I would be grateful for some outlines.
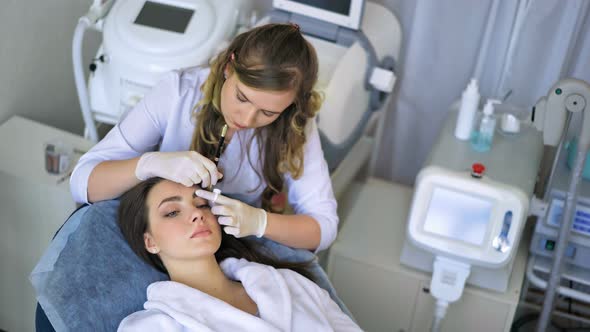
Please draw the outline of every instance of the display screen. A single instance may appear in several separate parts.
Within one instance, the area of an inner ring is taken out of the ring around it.
[[[292,0],[295,2],[307,5],[336,13],[347,16],[350,14],[351,1],[337,0]]]
[[[571,229],[577,232],[588,235],[590,234],[590,206],[589,206],[578,201],[575,210],[573,218]],[[550,206],[548,217],[548,223],[559,228],[563,218],[564,208],[564,203],[563,199],[559,198],[553,198],[552,202]]]
[[[146,1],[143,6],[134,22],[136,24],[180,33],[184,33],[194,13],[194,10],[148,1]]]
[[[424,222],[424,231],[451,239],[465,242],[476,245],[481,245],[483,242],[487,226],[491,216],[493,205],[492,201],[487,199],[443,188],[435,188],[433,192]]]

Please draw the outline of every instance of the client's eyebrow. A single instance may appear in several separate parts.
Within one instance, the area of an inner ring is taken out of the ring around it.
[[[166,198],[163,200],[161,202],[158,206],[159,207],[163,204],[167,202],[176,201],[181,201],[182,199],[182,197],[180,196],[172,196],[167,198]]]

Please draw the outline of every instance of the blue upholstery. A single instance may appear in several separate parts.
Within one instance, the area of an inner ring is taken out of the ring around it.
[[[123,238],[116,222],[118,202],[114,200],[99,203],[82,208],[71,216],[56,236],[30,276],[37,295],[37,299],[56,331],[82,331],[86,330],[105,331],[115,331],[123,318],[136,311],[141,310],[146,298],[146,287],[153,282],[167,279],[165,275],[157,271],[136,257]]]

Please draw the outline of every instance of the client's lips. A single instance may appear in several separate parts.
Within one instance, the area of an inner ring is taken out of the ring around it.
[[[195,229],[191,235],[190,238],[203,237],[210,235],[211,233],[210,229],[207,227],[200,227],[196,229]]]

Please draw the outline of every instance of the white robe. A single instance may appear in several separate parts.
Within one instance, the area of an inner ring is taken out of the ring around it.
[[[147,301],[144,305],[145,310],[134,313],[127,317],[121,322],[118,331],[248,331],[256,332],[277,331],[361,331],[361,329],[346,315],[330,297],[328,293],[311,281],[297,273],[287,269],[276,269],[270,266],[249,262],[244,259],[228,258],[221,263],[221,268],[228,278],[241,282],[247,293],[258,306],[259,317],[249,314],[205,293],[180,283],[171,281],[155,282],[147,288]]]

